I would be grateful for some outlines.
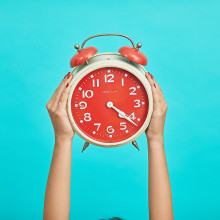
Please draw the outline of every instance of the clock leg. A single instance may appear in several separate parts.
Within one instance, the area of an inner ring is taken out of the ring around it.
[[[89,146],[89,143],[87,141],[84,145],[82,150],[81,153]]]
[[[136,147],[139,152],[139,148],[136,141],[134,141],[136,140],[132,141],[132,143],[135,147],[135,149]]]

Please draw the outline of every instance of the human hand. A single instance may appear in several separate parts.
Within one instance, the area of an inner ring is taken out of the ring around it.
[[[72,141],[74,134],[73,128],[71,126],[67,113],[66,107],[67,105],[67,101],[71,86],[70,83],[73,77],[71,73],[69,72],[64,78],[54,93],[49,101],[46,105],[46,107],[50,116],[54,128],[55,136],[55,140],[57,141],[59,140],[64,141],[68,140]]]
[[[148,72],[146,75],[147,78],[151,86],[153,97],[153,112],[151,120],[149,125],[146,131],[146,134],[148,141],[163,141],[163,136],[165,120],[166,114],[168,107],[163,95],[162,91],[158,84],[151,74]]]

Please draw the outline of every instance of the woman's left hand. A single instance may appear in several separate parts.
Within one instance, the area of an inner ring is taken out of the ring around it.
[[[74,132],[69,120],[66,109],[68,96],[70,91],[71,87],[70,83],[73,77],[71,73],[69,72],[64,78],[54,93],[49,101],[46,105],[46,107],[50,116],[54,128],[55,136],[55,141],[59,140],[64,141],[68,140],[72,141],[72,140],[74,136]]]

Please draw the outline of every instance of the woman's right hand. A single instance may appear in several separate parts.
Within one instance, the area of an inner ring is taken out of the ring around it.
[[[59,140],[64,141],[68,140],[72,141],[72,140],[74,136],[74,132],[69,120],[66,109],[68,96],[70,91],[71,87],[70,83],[73,77],[71,73],[69,72],[64,78],[54,93],[49,101],[46,105],[46,107],[50,116],[54,128],[55,136],[55,140],[57,141]]]
[[[146,75],[147,78],[151,86],[153,97],[153,112],[150,123],[146,131],[146,134],[148,141],[163,141],[163,136],[165,120],[166,114],[168,107],[164,97],[161,89],[156,81],[152,75],[148,72]]]

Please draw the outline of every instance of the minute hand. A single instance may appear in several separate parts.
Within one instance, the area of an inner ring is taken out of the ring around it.
[[[125,113],[114,106],[111,107],[120,114],[118,115],[124,118],[136,126],[139,126],[131,120],[129,116],[125,114]]]

